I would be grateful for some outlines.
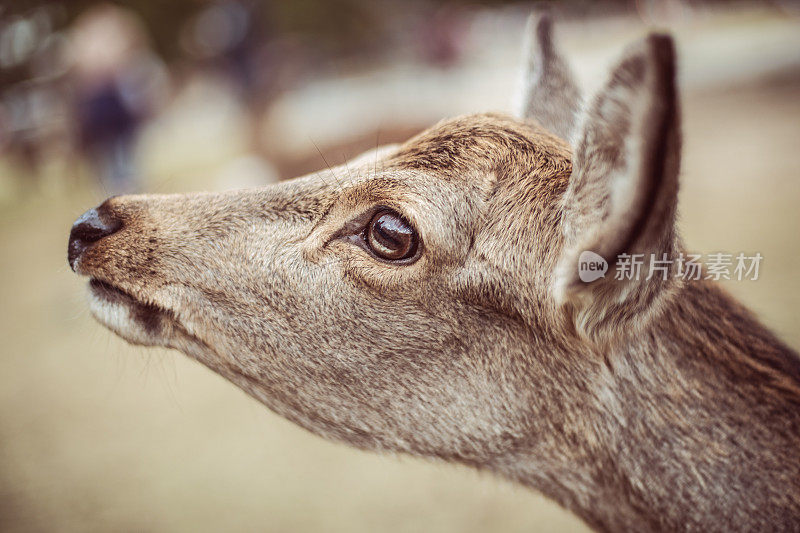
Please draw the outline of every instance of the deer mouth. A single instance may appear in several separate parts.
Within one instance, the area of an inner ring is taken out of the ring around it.
[[[170,333],[178,323],[173,312],[151,303],[143,302],[130,293],[108,282],[95,278],[89,280],[90,302],[90,309],[93,316],[104,325],[131,343],[146,345],[163,345]]]

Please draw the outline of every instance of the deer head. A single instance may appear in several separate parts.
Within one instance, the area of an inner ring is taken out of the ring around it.
[[[669,36],[653,34],[628,48],[599,93],[584,106],[568,68],[553,46],[549,16],[533,17],[521,116],[480,114],[443,121],[405,143],[366,153],[349,164],[260,189],[215,193],[122,196],[109,199],[77,220],[70,235],[69,263],[78,274],[89,277],[90,308],[99,321],[131,343],[176,348],[210,367],[280,414],[318,434],[363,448],[437,457],[490,469],[544,491],[597,527],[652,529],[703,522],[704,513],[739,499],[712,501],[720,490],[719,461],[704,463],[694,471],[675,467],[674,454],[659,455],[657,443],[690,442],[679,450],[691,454],[707,434],[682,416],[708,417],[692,391],[720,390],[707,371],[672,354],[713,345],[693,324],[686,333],[675,333],[702,314],[695,306],[681,312],[676,306],[694,302],[748,317],[714,288],[690,289],[674,279],[581,282],[576,269],[580,253],[590,249],[611,263],[621,253],[677,254],[675,218],[680,143],[673,43]],[[679,483],[698,482],[697,489],[680,484],[686,506],[676,506],[645,479],[648,467]],[[783,356],[767,355],[758,371],[785,377],[793,371]],[[787,380],[782,388],[759,388],[757,404],[785,403]],[[736,362],[722,388],[757,371],[753,364]],[[796,514],[799,475],[791,484],[786,508]],[[753,445],[781,438],[766,429]],[[739,449],[714,442],[735,460]],[[787,472],[798,473],[797,453]],[[754,413],[755,406],[745,401],[742,412]]]

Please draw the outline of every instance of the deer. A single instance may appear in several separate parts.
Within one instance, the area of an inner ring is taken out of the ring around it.
[[[652,32],[627,47],[596,94],[586,101],[553,38],[553,16],[536,12],[528,24],[522,97],[517,114],[475,114],[444,120],[401,144],[378,147],[342,165],[257,189],[186,194],[114,196],[78,218],[69,232],[68,261],[74,272],[87,278],[90,312],[102,324],[132,344],[174,348],[215,371],[272,410],[317,435],[369,451],[394,452],[467,465],[541,492],[599,531],[797,531],[800,527],[800,357],[712,279],[688,280],[674,274],[684,248],[676,221],[681,142],[675,44],[668,33]],[[611,263],[622,254],[646,253],[674,259],[667,276],[618,279],[607,274],[589,283],[579,279],[578,257],[588,249]]]

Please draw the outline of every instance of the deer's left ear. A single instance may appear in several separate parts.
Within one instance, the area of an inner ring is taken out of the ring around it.
[[[559,54],[552,36],[552,18],[548,12],[544,11],[531,14],[525,29],[524,60],[520,93],[518,97],[516,114],[519,118],[535,120],[545,128],[569,142],[576,129],[577,116],[581,103],[581,96],[568,65]]]
[[[588,295],[595,305],[609,306],[611,302],[621,303],[628,297],[652,294],[659,280],[647,279],[651,256],[662,260],[663,254],[674,255],[675,241],[675,218],[677,199],[680,150],[679,113],[676,91],[674,45],[670,36],[653,34],[628,49],[587,111],[574,154],[573,171],[568,188],[563,197],[562,224],[564,247],[554,278],[556,298],[562,302]],[[579,261],[584,251],[592,252],[606,260],[609,269],[605,277],[587,281],[587,276],[581,276]],[[615,266],[623,255],[642,254],[643,266],[640,279],[615,279]]]

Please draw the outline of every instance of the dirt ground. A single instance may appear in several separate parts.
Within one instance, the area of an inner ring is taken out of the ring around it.
[[[91,321],[84,300],[84,284],[66,265],[66,243],[69,226],[80,213],[103,198],[81,187],[55,194],[33,196],[14,205],[4,205],[0,214],[0,507],[0,529],[7,531],[392,531],[575,531],[586,529],[578,520],[537,494],[466,468],[406,458],[368,454],[324,441],[275,416],[227,382],[176,352],[131,347]],[[685,101],[685,156],[682,176],[681,227],[688,248],[699,253],[759,251],[764,257],[759,281],[728,282],[728,287],[791,345],[800,349],[800,248],[798,203],[800,199],[800,76],[790,76],[781,80],[691,94]]]

